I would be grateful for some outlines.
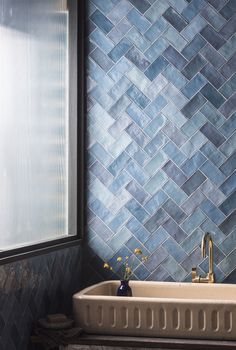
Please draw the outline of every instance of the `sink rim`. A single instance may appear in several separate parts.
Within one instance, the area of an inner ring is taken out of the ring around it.
[[[108,280],[89,286],[78,292],[73,295],[73,299],[78,299],[99,300],[103,301],[106,300],[111,301],[115,299],[118,302],[122,301],[131,302],[146,302],[150,301],[163,302],[173,303],[186,304],[186,302],[190,304],[208,304],[213,302],[216,304],[236,304],[236,296],[234,300],[230,298],[225,299],[205,298],[197,298],[175,297],[171,297],[145,296],[136,296],[128,297],[112,295],[86,294],[91,290],[100,286],[108,284],[114,284],[118,286],[120,282],[119,280]],[[211,288],[214,289],[222,289],[222,290],[235,288],[236,293],[236,284],[225,284],[219,283],[209,284],[185,282],[175,282],[153,281],[130,281],[131,288],[133,288],[137,285],[142,285],[146,283],[157,285],[164,288],[167,287],[183,288],[184,287],[203,290]]]

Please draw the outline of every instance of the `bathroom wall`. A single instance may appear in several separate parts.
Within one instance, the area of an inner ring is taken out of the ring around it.
[[[45,314],[61,312],[70,315],[72,312],[72,294],[80,289],[81,275],[81,246],[74,247],[65,249],[46,254],[5,265],[0,266],[0,350],[27,350],[33,324],[38,318],[45,317]]]
[[[102,269],[103,261],[111,262],[115,273],[119,268],[116,257],[129,255],[134,248],[139,247],[151,258],[144,264],[135,258],[134,278],[143,280],[190,281],[190,268],[197,265],[201,274],[206,274],[209,260],[201,258],[200,246],[201,238],[206,231],[211,232],[214,240],[214,267],[217,281],[236,282],[236,229],[235,193],[236,179],[235,167],[236,123],[235,103],[236,69],[235,41],[236,11],[236,0],[89,0],[88,13],[89,40],[87,61],[88,129],[87,139],[88,159],[88,223],[87,246],[85,266],[87,284],[104,279],[117,277],[112,273]]]

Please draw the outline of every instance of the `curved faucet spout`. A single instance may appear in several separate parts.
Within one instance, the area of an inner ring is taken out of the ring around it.
[[[206,256],[206,246],[208,241],[208,247],[209,267],[209,272],[208,272],[206,277],[202,277],[197,274],[197,272],[196,268],[193,268],[192,271],[192,282],[205,283],[213,283],[215,282],[215,278],[213,270],[213,240],[210,234],[210,233],[207,232],[203,237],[202,239],[201,246],[202,257],[205,258]]]

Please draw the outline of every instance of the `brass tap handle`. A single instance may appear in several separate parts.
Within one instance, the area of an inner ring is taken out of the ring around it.
[[[195,267],[193,268],[192,269],[192,282],[195,283],[199,283],[200,281],[200,276],[197,275],[197,268]]]

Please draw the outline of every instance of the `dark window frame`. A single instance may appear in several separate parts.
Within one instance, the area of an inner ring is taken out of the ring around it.
[[[76,145],[77,159],[77,190],[76,197],[77,206],[75,216],[76,214],[76,235],[56,239],[43,242],[15,248],[0,252],[0,265],[23,259],[48,253],[60,249],[66,248],[80,244],[83,237],[83,233],[85,225],[85,175],[85,105],[85,39],[85,4],[86,0],[68,0],[73,2],[76,1],[77,5],[77,11],[76,16],[72,16],[73,25],[76,29],[77,43],[77,51],[72,49],[72,60],[77,63],[77,107],[76,115],[77,119],[77,139],[73,141]],[[74,38],[70,36],[70,40]]]

